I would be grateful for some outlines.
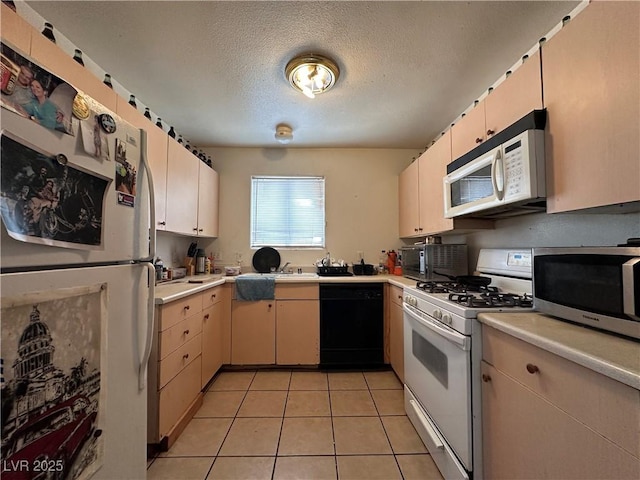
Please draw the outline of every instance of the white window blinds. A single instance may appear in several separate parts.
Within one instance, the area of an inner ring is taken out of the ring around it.
[[[261,247],[265,246],[305,248],[309,247],[322,248],[325,244],[325,186],[323,177],[281,176],[252,176],[251,216],[251,247]]]

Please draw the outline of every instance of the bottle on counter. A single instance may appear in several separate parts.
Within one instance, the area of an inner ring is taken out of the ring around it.
[[[109,73],[105,73],[103,83],[110,88],[113,89],[112,81],[111,80],[111,76]]]
[[[158,117],[155,125],[161,129],[162,130],[163,130],[163,126],[162,121],[160,117]]]
[[[386,268],[387,262],[387,255],[386,250],[382,250],[379,257],[378,272],[380,273],[384,273]]]
[[[164,265],[162,259],[158,256],[154,264],[155,269],[156,273],[156,280],[162,280],[162,277]]]
[[[394,250],[390,250],[387,254],[387,269],[390,274],[394,272],[397,261],[397,255],[395,251]]]
[[[132,93],[129,98],[128,104],[137,109],[137,105],[135,97]]]
[[[205,274],[206,256],[204,249],[198,249],[196,255],[196,274]]]
[[[145,108],[144,116],[150,120],[151,120],[151,116],[150,111],[148,107]]]
[[[211,274],[212,272],[211,266],[212,266],[211,258],[210,257],[206,257],[205,262],[205,274]]]
[[[168,132],[168,136],[172,138],[175,138],[176,136],[176,134],[173,126],[170,126],[170,128]]]

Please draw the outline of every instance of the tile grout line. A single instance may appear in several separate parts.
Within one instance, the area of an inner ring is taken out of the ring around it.
[[[242,404],[246,398],[249,391],[250,386],[253,382],[255,378],[257,371],[253,371],[253,376],[247,387],[235,413],[227,431],[221,443],[217,450],[216,454],[213,459],[213,461],[203,480],[207,480],[207,478],[210,474],[218,458],[224,444],[234,424]],[[207,393],[211,390],[208,388]],[[235,391],[240,391],[239,389]]]

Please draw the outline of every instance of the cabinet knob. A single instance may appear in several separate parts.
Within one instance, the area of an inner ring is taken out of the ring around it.
[[[272,305],[270,302],[268,305],[269,310],[271,307],[272,309]]]
[[[491,379],[490,375],[486,374],[482,374],[482,381],[486,383],[490,382],[491,380]]]
[[[187,304],[184,308],[184,310],[189,310],[190,308],[189,304],[188,306]]]
[[[204,317],[205,320],[209,319],[210,315],[208,314],[207,313]]]
[[[402,300],[403,296],[402,298],[402,295],[398,295],[398,299]]]
[[[162,226],[166,225],[166,222],[165,221],[161,221],[157,223],[160,225],[164,225]]]
[[[495,134],[495,131],[490,129],[487,130],[487,135],[490,136]]]
[[[203,230],[202,228],[197,230],[200,232],[204,231]]]
[[[183,359],[187,359],[189,358],[189,354],[188,353],[183,355]]]
[[[530,363],[526,365],[526,367],[527,371],[531,374],[539,373],[539,368],[535,365]]]
[[[418,228],[414,228],[414,231],[417,232],[419,231]]]
[[[419,226],[418,231],[423,231],[423,229],[424,228],[420,227]]]
[[[194,226],[193,231],[196,231],[197,233],[198,230],[196,226],[195,228]]]
[[[478,144],[483,142],[483,139],[478,137],[477,139],[476,137],[475,143]]]
[[[216,294],[212,294],[211,297],[212,299],[216,298]]]
[[[184,335],[188,335],[190,331],[188,330],[190,329],[186,329],[184,332]]]

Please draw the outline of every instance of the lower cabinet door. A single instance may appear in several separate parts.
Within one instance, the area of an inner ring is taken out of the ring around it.
[[[640,478],[640,461],[636,458],[530,390],[483,361],[482,366],[482,404],[484,477],[491,479],[512,479],[525,478],[548,479],[599,479],[603,478],[630,479]]]
[[[171,430],[200,393],[201,387],[201,361],[199,357],[188,365],[159,392],[159,439],[165,437]]]
[[[218,302],[212,306],[203,310],[202,317],[202,386],[203,389],[223,364],[223,346],[222,342],[223,334],[223,302]]]
[[[233,300],[231,335],[232,340],[231,351],[231,363],[235,365],[250,365],[275,364],[275,300],[251,301],[241,301]]]
[[[317,365],[319,361],[319,305],[317,300],[278,300],[277,304],[276,327],[276,363],[280,365]]]

